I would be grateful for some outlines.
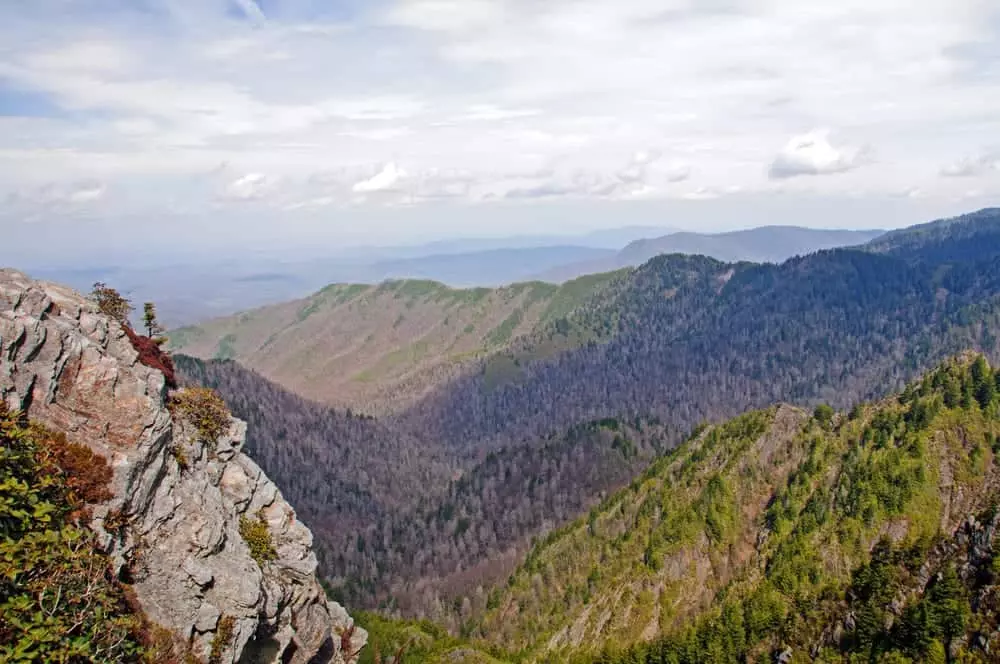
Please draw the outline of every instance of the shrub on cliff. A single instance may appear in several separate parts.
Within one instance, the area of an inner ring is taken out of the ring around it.
[[[195,387],[190,387],[182,390],[173,395],[170,402],[171,410],[190,423],[195,426],[203,442],[214,442],[229,429],[231,416],[224,402],[217,392],[209,388]]]
[[[267,521],[260,512],[254,519],[244,515],[240,516],[239,531],[250,551],[251,557],[262,567],[268,562],[276,559],[277,555]]]
[[[102,282],[97,282],[94,285],[90,295],[91,299],[95,302],[102,313],[113,318],[119,322],[127,325],[129,316],[133,310],[131,302],[118,291]]]
[[[138,360],[141,364],[160,371],[164,374],[166,385],[170,388],[177,388],[177,383],[174,365],[171,357],[162,348],[158,339],[142,336],[134,332],[130,326],[126,324],[122,326],[133,347],[139,353]]]
[[[84,523],[87,501],[107,499],[106,483],[111,474],[105,460],[84,447],[67,442],[65,438],[24,422],[0,403],[0,662],[141,662],[147,654],[142,642],[143,620],[127,603],[124,590],[111,573],[109,560],[97,550],[94,536]]]

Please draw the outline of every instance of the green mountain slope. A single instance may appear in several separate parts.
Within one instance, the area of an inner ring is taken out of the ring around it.
[[[409,280],[388,282],[375,286],[334,284],[305,299],[262,308],[169,333],[170,349],[204,359],[235,359],[304,396],[336,406],[378,414],[398,411],[426,394],[431,387],[453,377],[489,351],[505,347],[513,339],[569,313],[591,297],[623,279],[624,272],[585,277],[559,286],[540,282],[521,283],[501,288],[453,289],[437,282]]]
[[[987,548],[991,560],[968,565],[970,516],[993,524],[1000,485],[1000,377],[981,357],[946,363],[897,396],[838,415],[824,406],[811,413],[785,405],[753,412],[702,431],[584,517],[555,532],[534,548],[506,585],[495,590],[476,632],[527,661],[761,662],[790,647],[795,662],[812,654],[832,663],[859,654],[863,661],[912,661],[908,659],[878,659],[887,653],[924,662],[938,649],[949,647],[974,661],[991,661],[974,644],[986,625],[985,643],[1000,647],[995,600],[976,600],[997,595],[992,567],[994,525],[977,531],[979,549]],[[904,620],[920,638],[908,641],[899,631]],[[951,587],[934,589],[958,565]],[[870,579],[876,573],[885,578],[885,588]]]
[[[790,260],[780,265],[729,264],[698,256],[659,256],[629,274],[624,284],[572,312],[564,322],[531,333],[484,359],[482,370],[455,377],[399,417],[408,430],[428,439],[474,441],[488,445],[540,434],[583,420],[624,413],[654,413],[678,433],[705,419],[716,420],[776,402],[808,403],[823,400],[839,407],[893,391],[948,356],[972,347],[1000,360],[1000,210],[991,210],[931,225],[935,236],[920,242],[905,241],[906,233],[895,234],[894,244],[857,249],[836,249]],[[926,227],[911,232],[924,235]],[[589,338],[599,343],[578,343]]]

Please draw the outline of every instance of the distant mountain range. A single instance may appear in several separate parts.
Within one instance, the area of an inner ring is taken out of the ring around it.
[[[883,234],[882,230],[827,230],[788,226],[767,226],[750,229],[714,234],[686,232],[677,232],[659,237],[633,241],[616,254],[565,265],[537,274],[537,279],[559,282],[585,274],[638,266],[657,255],[674,253],[706,256],[726,262],[780,263],[794,256],[803,255],[826,249],[864,244]]]
[[[637,239],[660,237],[665,228],[640,226],[605,230],[572,236],[528,236],[440,241],[424,245],[389,247],[330,248],[328,258],[275,258],[266,254],[242,256],[238,259],[189,264],[134,266],[96,266],[85,268],[33,270],[37,276],[88,290],[95,281],[111,282],[137,302],[156,301],[161,319],[172,328],[239,311],[299,298],[333,283],[357,283],[376,284],[389,279],[429,279],[455,287],[496,287],[529,280],[561,282],[575,277],[640,264],[642,253],[675,251],[704,254],[724,260],[774,260],[831,246],[861,243],[869,234],[775,227],[761,233],[741,232],[718,235],[685,234],[702,240],[638,251],[632,249]],[[322,250],[314,247],[310,256]]]
[[[571,308],[591,299],[625,273],[602,272],[560,281],[561,285],[537,281],[496,288],[452,288],[439,281],[461,285],[474,274],[473,283],[502,281],[513,274],[521,278],[566,259],[577,261],[548,271],[578,272],[595,265],[635,265],[658,253],[694,253],[724,260],[769,262],[833,246],[859,244],[882,234],[878,231],[828,231],[789,227],[765,227],[716,235],[677,233],[656,239],[635,241],[619,252],[583,247],[552,247],[505,249],[405,258],[352,268],[360,274],[389,275],[396,279],[377,286],[343,284],[330,286],[307,298],[266,307],[174,331],[171,335],[173,349],[202,358],[238,359],[284,385],[329,404],[379,414],[398,411],[442,381],[456,376],[468,363],[569,312]],[[243,278],[240,287],[267,289],[283,285],[280,275],[263,274]]]

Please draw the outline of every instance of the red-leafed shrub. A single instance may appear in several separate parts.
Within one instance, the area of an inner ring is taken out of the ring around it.
[[[133,346],[139,354],[139,362],[151,368],[161,371],[165,377],[168,388],[177,388],[177,383],[174,365],[172,360],[155,339],[137,334],[128,324],[122,326]]]
[[[110,500],[113,496],[109,487],[113,474],[105,458],[96,454],[88,447],[70,442],[62,432],[54,432],[38,425],[31,425],[29,430],[41,444],[38,449],[38,460],[41,468],[53,476],[58,476],[63,483],[66,491],[65,499],[74,509],[71,515],[75,517],[86,515],[85,506],[101,503]]]

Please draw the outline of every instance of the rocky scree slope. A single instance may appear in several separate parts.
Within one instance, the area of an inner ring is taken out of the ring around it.
[[[311,534],[275,486],[242,450],[246,425],[232,418],[218,439],[207,439],[197,427],[170,413],[164,374],[138,363],[138,355],[120,324],[99,313],[95,305],[74,291],[32,279],[14,270],[0,270],[0,398],[11,408],[26,411],[29,417],[106,457],[113,469],[112,500],[94,509],[92,525],[121,577],[128,580],[146,617],[167,630],[198,659],[229,664],[238,662],[337,663],[354,661],[366,638],[341,606],[328,600],[318,581]],[[255,532],[267,542],[246,541],[241,533]]]

